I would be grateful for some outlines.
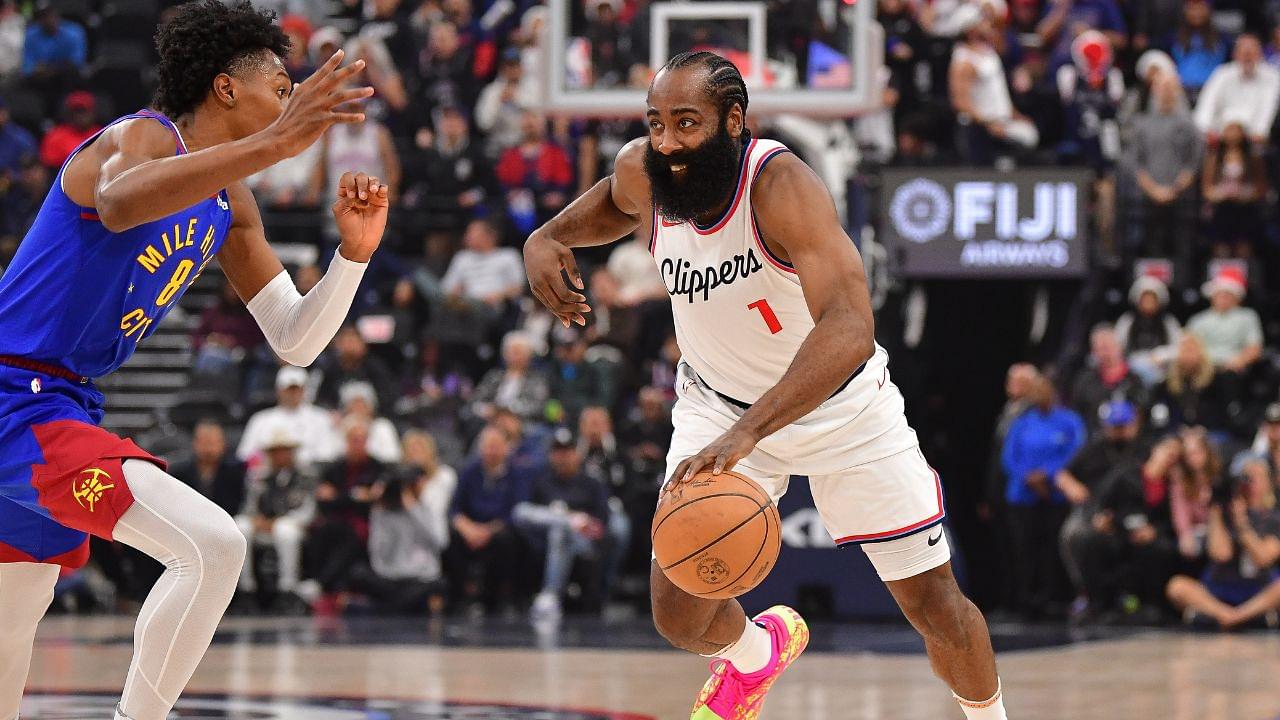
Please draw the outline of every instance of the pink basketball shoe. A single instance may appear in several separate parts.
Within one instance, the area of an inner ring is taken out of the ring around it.
[[[756,616],[753,620],[764,627],[772,637],[772,658],[764,668],[754,673],[747,674],[739,673],[728,661],[717,659],[711,663],[712,676],[704,686],[693,708],[690,720],[756,720],[760,715],[766,696],[772,685],[806,648],[809,640],[809,631],[803,618],[794,610],[779,604]]]

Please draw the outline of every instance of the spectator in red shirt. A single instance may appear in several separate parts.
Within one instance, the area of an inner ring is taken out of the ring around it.
[[[534,111],[525,111],[521,119],[522,140],[519,144],[504,151],[498,164],[496,173],[506,197],[508,213],[522,239],[536,227],[546,222],[566,205],[569,198],[568,192],[573,182],[573,170],[568,156],[563,149],[547,138],[546,119]]]
[[[87,91],[76,91],[69,94],[64,101],[65,121],[54,126],[44,137],[41,143],[39,155],[42,164],[52,169],[58,169],[78,146],[99,131],[101,127],[95,120],[95,98]]]

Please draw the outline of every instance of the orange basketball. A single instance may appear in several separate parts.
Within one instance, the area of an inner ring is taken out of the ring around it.
[[[724,470],[718,477],[705,470],[673,492],[663,493],[651,526],[651,536],[656,562],[673,583],[690,594],[709,599],[726,599],[736,597],[754,588],[774,566],[780,550],[780,519],[776,508],[768,494],[754,481],[738,473]]]

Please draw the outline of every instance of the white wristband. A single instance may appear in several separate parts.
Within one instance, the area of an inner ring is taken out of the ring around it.
[[[300,295],[287,271],[283,271],[270,281],[246,305],[272,347],[279,356],[293,365],[309,366],[329,343],[346,318],[356,291],[368,265],[347,260],[336,251],[327,272],[305,297]]]

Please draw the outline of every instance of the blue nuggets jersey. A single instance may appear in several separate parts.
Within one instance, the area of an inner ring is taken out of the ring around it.
[[[0,281],[0,354],[58,365],[87,378],[101,377],[117,369],[133,354],[138,342],[150,335],[221,247],[233,218],[225,191],[173,215],[114,234],[100,223],[94,210],[74,204],[61,187],[65,163],[30,229]],[[111,124],[142,117],[165,125],[174,135],[177,155],[187,151],[173,122],[161,114],[144,110],[118,119]]]

